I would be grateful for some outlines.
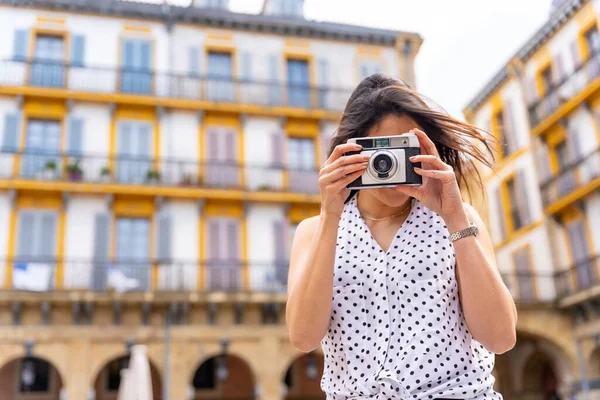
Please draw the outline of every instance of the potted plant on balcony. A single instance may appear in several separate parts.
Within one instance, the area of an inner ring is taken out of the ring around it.
[[[79,164],[81,160],[75,160],[75,161],[69,164],[66,169],[68,176],[69,180],[76,182],[81,181],[83,177],[83,172]]]
[[[273,186],[269,184],[262,184],[257,187],[257,191],[273,191],[275,190]]]
[[[55,178],[56,174],[57,165],[55,160],[48,160],[45,165],[44,167],[43,174],[43,178],[47,180],[51,180]]]
[[[100,173],[100,180],[105,183],[110,182],[111,176],[111,171],[109,167],[107,166],[105,166],[101,168]]]
[[[147,173],[146,177],[146,181],[151,184],[157,184],[160,180],[160,172],[156,170],[149,170]]]
[[[193,184],[193,179],[191,174],[184,174],[181,180],[180,185],[181,186],[192,186]]]

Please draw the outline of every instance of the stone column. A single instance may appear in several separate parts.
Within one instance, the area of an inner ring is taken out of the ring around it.
[[[256,376],[259,399],[264,400],[281,400],[281,388],[282,380],[280,364],[278,357],[279,349],[279,339],[274,335],[268,335],[263,338],[261,342],[262,350],[262,361],[260,369],[256,371]]]

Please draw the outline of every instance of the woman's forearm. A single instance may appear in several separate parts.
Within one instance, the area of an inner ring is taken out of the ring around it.
[[[473,337],[489,350],[498,354],[506,352],[514,346],[516,339],[516,327],[517,317],[515,305],[510,293],[504,284],[493,261],[488,254],[492,250],[484,248],[479,238],[474,236],[469,236],[453,242],[456,258],[457,277],[459,282],[462,307],[468,327]],[[469,219],[466,213],[446,221],[449,232],[455,232],[468,226]]]
[[[297,348],[303,351],[310,351],[316,348],[326,333],[331,315],[335,254],[339,217],[325,214],[321,216],[306,255],[297,267],[300,273],[296,278],[294,286],[288,290],[288,297],[286,309],[286,320],[291,342]]]

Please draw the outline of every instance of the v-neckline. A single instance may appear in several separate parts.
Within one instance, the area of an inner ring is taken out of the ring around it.
[[[411,217],[414,213],[416,200],[411,198],[411,208],[409,214],[398,229],[394,235],[386,252],[373,235],[369,227],[366,222],[363,218],[358,208],[358,194],[356,194],[352,200],[356,215],[363,227],[367,232],[373,245],[379,250],[379,253],[388,254],[395,244],[395,243],[403,232],[409,221]]]

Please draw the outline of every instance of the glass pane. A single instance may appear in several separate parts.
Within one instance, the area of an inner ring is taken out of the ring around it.
[[[516,187],[515,183],[513,179],[512,179],[507,182],[507,189],[509,198],[511,213],[513,224],[513,229],[516,230],[520,229],[522,226],[522,219],[519,211],[517,198],[516,191]]]
[[[559,168],[560,170],[564,170],[569,164],[569,158],[567,146],[565,141],[563,141],[555,147],[555,150]]]

